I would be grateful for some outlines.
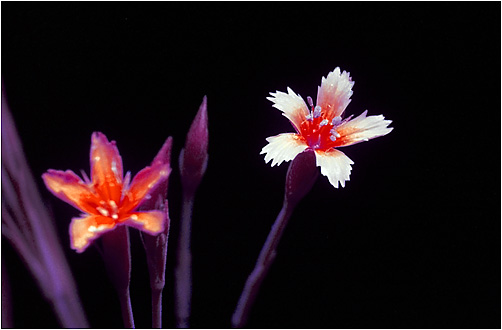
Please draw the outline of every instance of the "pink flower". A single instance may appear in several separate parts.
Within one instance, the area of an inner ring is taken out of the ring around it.
[[[169,164],[164,162],[156,162],[140,171],[130,183],[130,172],[123,177],[122,159],[115,145],[115,141],[109,142],[104,134],[95,131],[92,136],[90,156],[91,170],[91,181],[84,174],[85,182],[71,170],[66,171],[48,170],[42,177],[48,189],[57,197],[85,213],[79,218],[73,218],[69,230],[72,248],[81,253],[96,239],[104,233],[112,230],[118,225],[127,225],[154,235],[161,233],[164,229],[165,223],[165,212],[159,210],[139,212],[135,211],[143,202],[151,198],[150,194],[157,186],[168,178],[170,171]]]
[[[337,148],[351,145],[388,134],[394,129],[387,126],[392,122],[384,119],[384,115],[372,116],[366,116],[367,110],[353,120],[351,116],[342,120],[342,115],[351,100],[353,82],[348,72],[344,71],[341,74],[338,66],[326,78],[322,78],[321,85],[318,89],[317,104],[314,108],[311,97],[307,98],[311,111],[301,96],[296,94],[288,87],[288,93],[279,92],[273,93],[267,99],[273,102],[273,106],[282,111],[284,116],[289,119],[297,133],[285,133],[270,137],[266,139],[269,143],[262,149],[261,154],[265,154],[265,162],[272,160],[272,166],[279,165],[284,161],[290,161],[307,148],[314,149],[316,158],[316,165],[321,167],[321,172],[336,189],[339,183],[344,187],[350,176],[352,160]]]

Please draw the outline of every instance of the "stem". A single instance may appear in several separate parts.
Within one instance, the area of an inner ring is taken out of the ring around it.
[[[260,286],[276,256],[276,248],[283,233],[285,227],[293,211],[294,206],[284,201],[283,206],[273,225],[265,243],[262,248],[254,269],[250,274],[243,289],[235,311],[232,317],[232,327],[237,328],[243,327],[247,320],[251,308],[258,293]]]
[[[152,328],[162,328],[162,289],[152,289]]]
[[[130,298],[130,294],[129,287],[126,288],[126,289],[119,293],[119,297],[121,308],[124,325],[125,328],[135,328],[134,322],[131,302]]]
[[[176,318],[177,328],[188,328],[189,326],[190,309],[191,301],[191,260],[190,243],[191,221],[193,202],[193,194],[184,193],[183,198],[182,215],[180,231],[177,254],[177,266],[175,272],[175,279],[176,285],[175,289],[176,301]]]

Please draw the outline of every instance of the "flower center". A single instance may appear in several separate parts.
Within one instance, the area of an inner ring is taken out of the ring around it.
[[[312,109],[300,126],[300,134],[305,140],[308,145],[313,149],[325,151],[333,147],[337,146],[336,140],[341,137],[336,128],[342,123],[343,123],[341,117],[328,118],[320,106],[313,106],[312,98],[308,97],[307,99]]]
[[[100,206],[97,206],[96,209],[100,214],[106,217],[109,217],[115,220],[119,219],[118,212],[118,207],[115,201],[113,200],[108,200],[108,202],[101,200],[100,202]]]

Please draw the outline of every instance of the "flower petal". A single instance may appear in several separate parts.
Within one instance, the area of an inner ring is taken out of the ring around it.
[[[122,188],[123,173],[122,160],[115,144],[115,141],[109,142],[104,134],[97,132],[93,132],[91,140],[91,149],[90,153],[91,171],[91,178],[95,188],[100,195],[105,199],[110,199],[117,202],[120,200]]]
[[[69,228],[71,247],[79,253],[83,252],[90,244],[102,234],[111,230],[116,226],[115,222],[110,218],[97,215],[91,215],[81,218],[73,218]]]
[[[350,98],[352,94],[352,87],[354,84],[348,72],[344,71],[341,74],[338,66],[335,70],[329,73],[326,78],[322,76],[321,84],[318,88],[317,105],[321,107],[323,113],[324,112],[329,120],[337,116],[341,116],[344,111],[350,102]]]
[[[156,210],[155,211],[141,212],[137,212],[133,213],[129,219],[123,223],[130,226],[146,232],[153,235],[156,235],[164,231],[165,223],[165,212]]]
[[[121,210],[124,212],[130,211],[136,208],[145,200],[151,198],[150,193],[161,183],[167,180],[171,170],[169,164],[158,162],[151,166],[145,168],[138,173],[133,179],[128,190],[125,195],[122,204]]]
[[[267,99],[275,104],[273,106],[283,112],[283,115],[288,118],[298,133],[301,124],[305,119],[309,112],[308,108],[305,102],[301,96],[296,94],[288,87],[288,93],[281,92],[277,91],[276,93],[270,93],[271,97],[267,97]]]
[[[316,160],[317,166],[321,167],[321,174],[328,177],[329,182],[336,188],[338,188],[338,183],[340,183],[343,188],[345,185],[345,181],[350,181],[351,165],[354,162],[349,158],[342,152],[335,149],[331,149],[327,151],[323,151],[315,150],[316,154]]]
[[[389,120],[383,120],[385,119],[383,115],[370,116],[366,116],[367,110],[359,116],[341,125],[337,128],[337,132],[342,136],[336,140],[337,144],[337,147],[347,146],[385,135],[391,132],[394,128],[386,127],[393,121]]]
[[[49,170],[41,176],[47,188],[57,197],[71,205],[86,213],[96,213],[96,207],[99,206],[99,198],[94,193],[89,186],[84,183],[73,171],[69,170],[65,171]]]
[[[260,154],[265,154],[265,162],[267,163],[272,160],[271,166],[280,165],[284,161],[289,161],[295,158],[301,152],[308,148],[308,146],[299,135],[292,133],[285,133],[270,137],[266,139],[269,143],[263,148]]]

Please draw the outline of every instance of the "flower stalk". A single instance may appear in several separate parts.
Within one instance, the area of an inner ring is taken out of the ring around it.
[[[144,233],[141,233],[141,237],[146,254],[150,278],[150,282],[152,301],[152,328],[162,328],[162,295],[165,284],[165,275],[170,221],[168,209],[167,191],[168,185],[168,178],[161,182],[152,194],[152,198],[144,202],[140,208],[160,210],[165,212],[165,228],[163,232],[155,236]],[[157,163],[170,164],[170,155],[172,147],[172,139],[170,136],[164,144],[152,163],[152,167]],[[170,166],[167,172],[171,172]]]
[[[125,226],[119,226],[114,230],[108,232],[102,236],[102,255],[108,275],[117,292],[120,303],[123,321],[125,328],[135,328],[134,320],[130,296],[130,289],[131,259],[130,244],[128,228]]]
[[[193,122],[187,135],[185,146],[182,150],[179,159],[179,163],[182,185],[182,215],[179,235],[178,239],[177,264],[175,271],[175,282],[176,324],[178,328],[188,328],[190,315],[191,301],[191,288],[192,284],[190,243],[192,211],[195,193],[205,173],[208,159],[208,127],[207,104],[207,97],[204,96],[203,101]]]
[[[240,297],[235,311],[232,317],[232,327],[237,328],[241,328],[246,324],[250,310],[256,298],[263,280],[267,274],[277,254],[276,250],[285,228],[297,204],[310,190],[318,176],[318,172],[315,165],[315,156],[313,150],[308,149],[297,155],[290,165],[286,177],[285,194],[282,208],[273,225],[259,255],[255,266],[248,278]]]

